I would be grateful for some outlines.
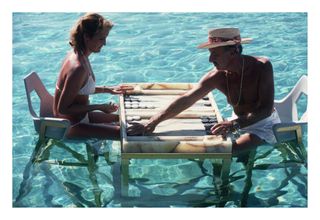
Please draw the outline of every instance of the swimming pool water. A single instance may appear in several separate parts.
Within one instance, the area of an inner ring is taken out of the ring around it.
[[[99,54],[93,54],[90,58],[98,83],[102,85],[116,85],[123,82],[197,82],[203,74],[213,67],[208,61],[208,51],[195,48],[198,44],[207,40],[207,31],[214,27],[234,26],[240,28],[242,37],[251,37],[255,40],[250,44],[244,46],[244,54],[269,57],[273,65],[275,84],[275,99],[281,99],[286,95],[302,75],[307,74],[307,13],[102,13],[116,24],[107,39],[107,44]],[[77,13],[13,13],[13,173],[13,206],[38,207],[51,207],[96,206],[92,185],[88,178],[89,174],[85,167],[73,167],[53,166],[43,163],[32,168],[32,178],[24,188],[30,190],[17,204],[15,200],[19,194],[20,185],[23,179],[23,172],[36,144],[37,138],[27,104],[23,82],[23,77],[32,71],[36,70],[49,92],[54,93],[55,82],[62,60],[70,48],[68,44],[69,30],[81,14]],[[112,170],[114,164],[108,164],[103,156],[99,156],[95,172],[101,192],[102,205],[108,207],[131,206],[219,206],[219,200],[213,186],[212,167],[210,161],[172,160],[132,160],[130,166],[131,179],[130,186],[130,194],[137,196],[122,202],[114,189]],[[252,186],[248,188],[245,169],[241,163],[234,160],[231,166],[231,191],[222,206],[235,207],[243,205],[251,207],[307,207],[307,167],[297,162],[283,163],[282,151],[267,145],[258,148],[255,162],[256,166],[252,173]],[[231,109],[222,93],[213,92],[224,118],[231,114]],[[102,103],[110,99],[117,102],[117,98],[106,95],[96,95],[91,98],[92,103]],[[58,149],[52,149],[51,155],[58,158],[70,158]],[[85,145],[70,144],[77,151],[85,155]],[[306,108],[306,96],[299,107],[300,115]],[[302,140],[307,148],[307,133]]]

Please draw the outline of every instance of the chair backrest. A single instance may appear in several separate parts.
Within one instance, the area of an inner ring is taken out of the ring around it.
[[[66,119],[59,118],[53,117],[53,96],[48,92],[38,76],[36,72],[32,72],[25,77],[24,80],[29,110],[33,118],[34,126],[35,129],[39,134],[40,139],[44,139],[45,137],[57,139],[63,139],[68,131],[70,125],[70,121]],[[31,98],[31,94],[34,90],[40,98],[40,111],[38,116],[33,107]]]
[[[33,72],[29,74],[24,78],[25,87],[28,103],[29,110],[32,116],[37,118],[40,117],[52,117],[53,115],[53,108],[52,110],[53,104],[53,97],[47,90],[40,79],[37,73]],[[35,112],[32,105],[31,98],[31,92],[32,92],[35,91],[39,97],[40,99],[40,115],[38,116]]]
[[[281,100],[275,101],[275,107],[277,110],[280,118],[283,123],[287,122],[306,123],[307,121],[307,109],[304,113],[299,120],[297,106],[297,102],[301,96],[303,94],[307,95],[307,76],[303,75],[296,84],[286,97]]]

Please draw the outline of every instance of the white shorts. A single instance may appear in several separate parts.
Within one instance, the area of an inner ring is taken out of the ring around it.
[[[276,110],[274,110],[272,114],[270,116],[255,123],[246,127],[240,129],[239,131],[241,134],[248,133],[253,134],[257,136],[261,139],[265,141],[270,144],[274,144],[277,142],[272,129],[274,124],[281,123],[281,121]]]
[[[88,113],[87,113],[83,119],[80,119],[82,120],[76,123],[71,125],[71,127],[73,127],[80,124],[89,124],[90,123]]]

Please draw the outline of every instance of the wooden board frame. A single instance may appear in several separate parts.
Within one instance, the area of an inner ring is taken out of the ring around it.
[[[207,153],[230,154],[232,144],[230,139],[224,140],[220,137],[211,135],[204,135],[203,137],[195,136],[151,136],[128,136],[126,130],[127,130],[126,113],[124,97],[122,94],[120,97],[120,115],[121,137],[121,149],[122,153],[142,153],[147,151],[131,150],[129,149],[132,148],[137,149],[144,145],[152,145],[155,149],[157,146],[161,147],[165,146],[169,149],[179,148],[179,151],[171,150],[169,152],[180,153],[192,153],[191,149],[201,148],[201,150],[195,150],[195,153]],[[143,95],[143,96],[159,94],[164,95],[175,95],[182,94],[193,88],[195,84],[185,83],[134,83],[130,84],[126,84],[134,87],[134,89],[127,94],[134,95]],[[188,111],[188,109],[177,115],[175,118],[198,118],[204,115],[215,115],[218,122],[224,121],[223,120],[217,105],[211,92],[207,95],[213,111],[197,112]],[[147,119],[154,115],[157,112],[148,110],[144,112],[139,109],[136,114],[143,119]],[[166,152],[154,150],[148,153],[164,153]],[[208,147],[215,147],[217,152],[212,148],[207,151]],[[186,152],[182,151],[186,148]]]
[[[221,159],[220,183],[219,185],[228,183],[229,174],[232,154],[232,142],[230,139],[224,140],[220,137],[211,135],[206,135],[202,137],[196,136],[128,136],[126,131],[127,129],[125,103],[124,96],[120,94],[120,111],[121,143],[121,194],[124,196],[128,196],[129,183],[129,167],[130,159],[215,159]],[[126,83],[125,85],[134,87],[134,90],[128,92],[127,95],[179,95],[183,94],[194,87],[197,84],[185,83]],[[207,96],[212,107],[212,112],[207,113],[209,115],[214,113],[218,122],[224,121],[223,120],[217,105],[211,92]],[[175,118],[198,118],[205,114],[201,112],[184,111],[176,116]],[[156,150],[142,152],[141,148],[152,144]],[[156,112],[150,112],[148,113],[138,115],[144,119],[150,118]],[[163,148],[182,149],[181,151],[169,151],[169,152],[158,150]],[[141,151],[137,150],[130,151],[129,148],[140,148]],[[202,149],[198,151],[193,149]]]

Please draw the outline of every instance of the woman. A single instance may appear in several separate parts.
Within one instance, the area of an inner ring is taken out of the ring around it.
[[[69,119],[71,123],[71,127],[67,135],[70,138],[94,138],[119,139],[120,133],[120,128],[115,122],[119,122],[119,116],[111,113],[117,111],[118,106],[112,103],[104,104],[89,104],[89,95],[99,93],[103,93],[120,94],[124,93],[127,87],[114,87],[96,86],[95,77],[92,71],[88,57],[93,53],[98,53],[106,43],[106,39],[113,26],[112,22],[105,19],[100,15],[95,13],[89,13],[81,17],[70,32],[70,44],[73,50],[68,53],[62,65],[57,82],[54,98],[53,112],[56,117]]]

